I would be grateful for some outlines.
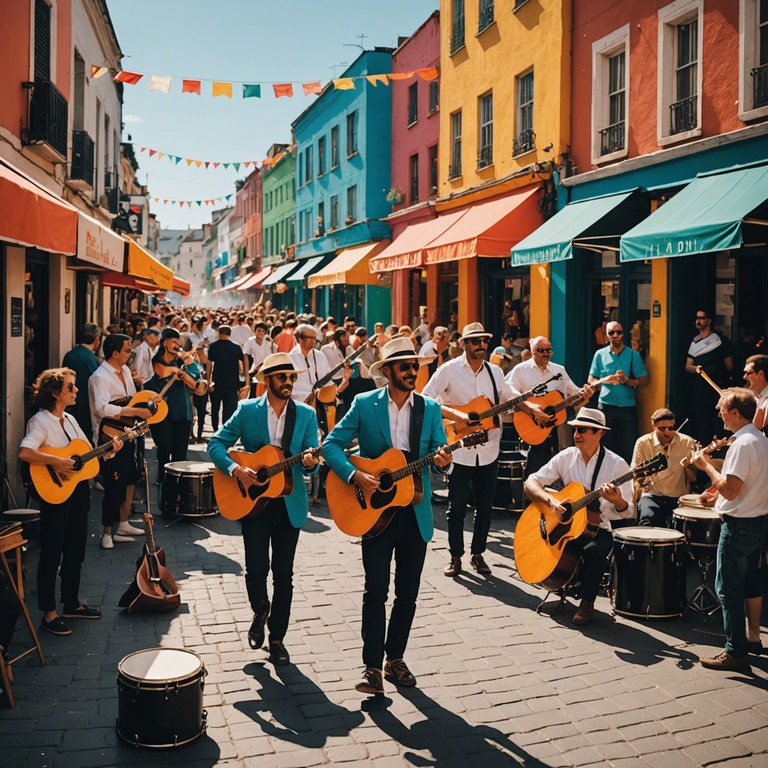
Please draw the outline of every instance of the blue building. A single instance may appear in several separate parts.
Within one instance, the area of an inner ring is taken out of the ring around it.
[[[331,81],[315,101],[292,123],[296,145],[296,258],[304,263],[286,278],[297,290],[297,309],[342,318],[346,315],[355,316],[358,324],[371,324],[376,321],[389,322],[391,311],[390,290],[381,286],[366,268],[368,258],[376,253],[381,241],[390,236],[390,227],[384,220],[391,209],[385,197],[390,186],[392,92],[385,78],[371,77],[390,73],[392,68],[392,50],[386,47],[362,52],[336,83],[348,86],[340,89]]]

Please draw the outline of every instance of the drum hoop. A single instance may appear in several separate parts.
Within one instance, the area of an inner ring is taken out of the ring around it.
[[[714,522],[721,522],[720,517],[714,510],[704,508],[698,509],[691,507],[678,507],[673,512],[673,518],[691,521],[701,521],[709,523]],[[700,516],[695,515],[694,511],[701,513],[707,513]]]
[[[203,709],[201,714],[202,718],[202,722],[200,730],[193,735],[186,739],[172,743],[160,744],[153,744],[145,743],[133,738],[131,738],[121,733],[120,729],[119,718],[116,722],[116,731],[119,737],[134,746],[138,746],[155,749],[165,749],[183,746],[199,738],[207,729],[207,710]]]
[[[200,676],[207,675],[202,658],[196,652],[186,649],[156,647],[136,651],[124,657],[118,664],[118,681],[133,681],[148,688],[152,687],[157,688],[166,687],[170,684],[176,684],[179,688],[196,682]],[[139,655],[153,652],[154,651],[169,651],[186,654],[197,659],[198,666],[193,672],[175,677],[149,679],[139,677],[126,671],[123,666],[126,661]]]
[[[183,470],[176,470],[166,467],[165,472],[166,475],[171,475],[175,477],[202,478],[213,477],[213,470],[202,472]]]
[[[666,532],[662,537],[657,538],[641,536],[636,533],[627,533],[630,529],[618,529],[613,532],[614,540],[620,543],[625,543],[661,546],[672,546],[685,542],[685,537],[682,532],[671,529],[659,529]]]
[[[176,462],[168,462],[165,466],[165,473],[170,474],[176,477],[212,477],[214,472],[215,466],[212,462],[196,461],[178,461]],[[193,469],[188,466],[173,466],[175,465],[190,465],[197,468]]]

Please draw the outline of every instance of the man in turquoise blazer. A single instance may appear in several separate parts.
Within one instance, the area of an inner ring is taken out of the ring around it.
[[[360,693],[383,694],[382,665],[385,655],[384,676],[399,686],[414,686],[416,681],[403,659],[413,619],[427,544],[433,533],[429,468],[422,469],[423,496],[418,505],[399,508],[385,529],[373,537],[363,536],[362,551],[365,578],[362,623],[364,674],[356,688]],[[344,454],[344,449],[357,437],[362,457],[377,458],[391,447],[410,452],[415,459],[437,450],[447,442],[439,403],[414,393],[416,376],[420,362],[409,339],[397,338],[383,346],[380,359],[371,368],[372,374],[379,373],[387,379],[387,386],[375,391],[358,395],[353,401],[350,410],[329,434],[323,445],[323,455],[333,471],[344,480],[370,492],[379,485],[376,477],[356,469]],[[388,628],[386,624],[386,607],[393,555],[395,560],[395,597]],[[440,471],[447,470],[451,457],[441,449],[433,463]]]
[[[293,564],[300,528],[307,519],[308,497],[303,475],[317,469],[317,459],[308,449],[318,448],[318,423],[314,410],[305,404],[293,402],[291,395],[298,373],[287,354],[277,353],[266,357],[256,378],[267,385],[267,392],[259,398],[243,401],[232,416],[209,441],[208,452],[217,468],[248,486],[257,479],[254,471],[237,463],[227,453],[239,439],[245,451],[252,453],[268,445],[281,447],[286,457],[304,454],[301,464],[292,467],[293,491],[290,495],[269,501],[259,515],[241,520],[246,565],[245,582],[254,617],[248,635],[250,648],[260,648],[264,642],[265,626],[269,622],[269,659],[278,666],[287,665],[291,660],[283,642],[289,621],[293,590]],[[271,606],[268,596],[266,581],[271,567],[274,589]]]

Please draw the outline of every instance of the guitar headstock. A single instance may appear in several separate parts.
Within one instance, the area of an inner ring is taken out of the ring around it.
[[[547,392],[547,382],[542,382],[532,388],[531,392],[533,397],[539,397],[545,395]]]
[[[478,446],[486,443],[489,438],[488,430],[481,430],[471,433],[460,440],[462,448],[466,448]]]
[[[145,532],[151,533],[153,529],[153,517],[150,513],[146,513],[143,515],[143,519],[145,526]]]
[[[632,472],[635,478],[651,476],[668,468],[668,464],[667,456],[662,453],[658,453],[652,458],[632,469]]]
[[[149,431],[149,427],[148,423],[146,420],[139,422],[132,427],[125,428],[125,439],[131,441],[137,439]]]

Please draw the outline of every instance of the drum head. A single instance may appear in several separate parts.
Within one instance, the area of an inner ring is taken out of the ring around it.
[[[714,520],[719,520],[719,514],[713,509],[701,508],[703,509],[696,509],[689,507],[678,507],[673,512],[673,517],[679,519],[694,521],[703,521],[710,522]]]
[[[137,682],[154,683],[169,683],[185,680],[193,677],[203,669],[203,661],[195,652],[182,649],[160,648],[153,648],[135,652],[123,658],[118,665],[118,672],[126,678]]]
[[[192,475],[197,476],[205,476],[212,475],[215,466],[212,462],[192,461],[177,461],[175,462],[170,462],[165,465],[165,471],[173,475],[180,476]]]
[[[702,509],[708,509],[699,500],[699,494],[685,494],[679,498],[678,503],[680,507],[684,507]]]
[[[684,541],[684,534],[678,531],[671,529],[646,526],[638,526],[619,529],[614,531],[614,539],[618,541],[642,543],[647,544],[651,543],[662,544],[672,544]]]

